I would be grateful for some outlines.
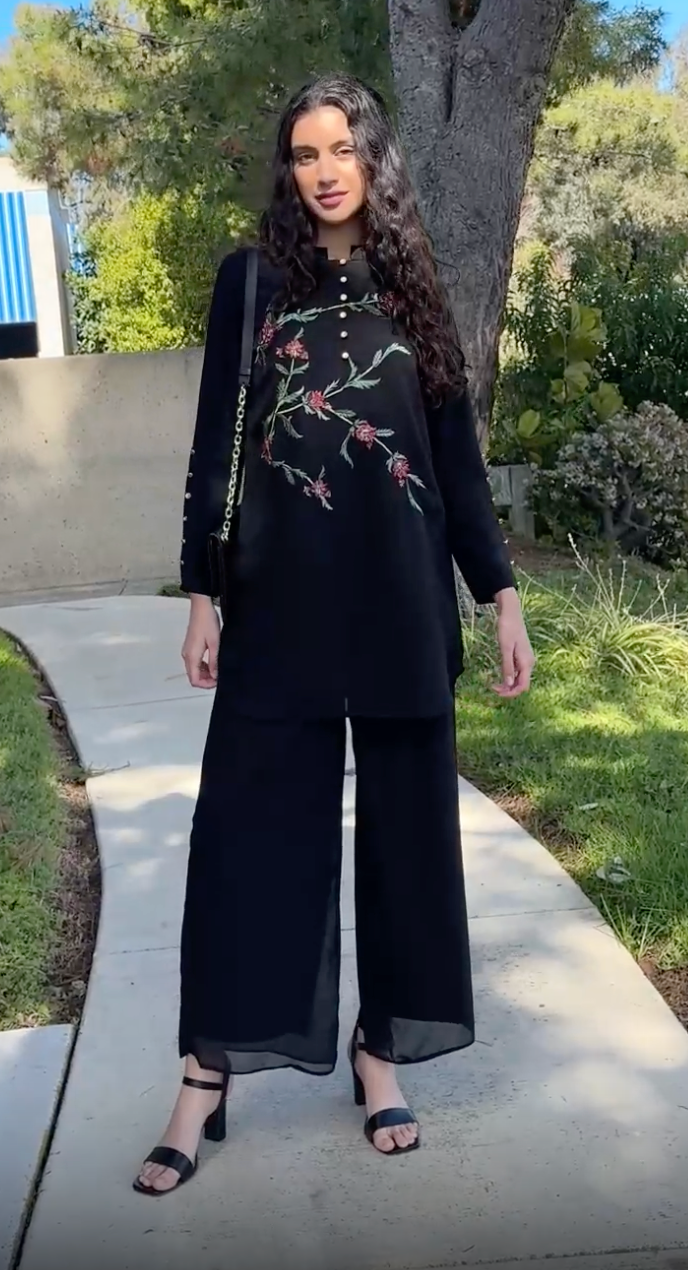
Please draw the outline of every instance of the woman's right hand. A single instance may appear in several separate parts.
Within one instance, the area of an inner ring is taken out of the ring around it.
[[[189,622],[182,650],[182,655],[188,679],[192,687],[201,688],[214,688],[217,683],[219,646],[220,642],[220,621],[214,605],[210,597],[204,595],[192,594]]]

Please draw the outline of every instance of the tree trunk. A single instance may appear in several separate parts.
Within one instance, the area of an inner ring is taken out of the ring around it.
[[[474,17],[462,30],[453,0],[388,0],[391,50],[401,133],[426,223],[434,243],[441,274],[451,300],[468,366],[471,390],[481,443],[486,441],[498,362],[498,349],[520,210],[538,122],[544,103],[551,66],[568,17],[577,0],[481,0]]]

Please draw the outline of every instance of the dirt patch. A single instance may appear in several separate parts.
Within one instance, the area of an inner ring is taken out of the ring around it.
[[[647,977],[663,998],[683,1026],[688,1030],[688,967],[682,967],[666,970],[658,969],[649,958],[643,958],[638,963]]]
[[[85,785],[86,777],[69,733],[65,716],[50,684],[32,661],[25,648],[22,652],[31,665],[36,684],[38,698],[46,713],[61,761],[59,792],[66,811],[66,832],[57,867],[55,888],[52,901],[58,916],[58,930],[47,970],[48,993],[51,1023],[77,1024],[81,1016],[96,942],[101,899],[100,863],[96,837]]]
[[[538,576],[538,574],[562,570],[575,570],[577,566],[572,552],[562,548],[547,546],[522,538],[507,531],[508,546],[510,557],[515,566],[528,575]]]

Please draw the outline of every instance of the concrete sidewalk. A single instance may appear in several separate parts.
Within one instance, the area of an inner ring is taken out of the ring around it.
[[[404,1088],[422,1123],[424,1148],[408,1157],[383,1159],[364,1140],[343,1052],[355,1013],[352,865],[353,779],[346,779],[341,1058],[335,1076],[323,1081],[288,1071],[241,1078],[230,1103],[230,1134],[222,1147],[202,1147],[200,1175],[176,1194],[149,1201],[130,1189],[138,1165],[162,1131],[177,1090],[176,1030],[178,941],[188,836],[211,697],[187,688],[179,655],[187,613],[186,602],[147,596],[7,607],[0,611],[0,625],[23,641],[41,663],[63,702],[84,764],[98,771],[88,782],[103,864],[104,897],[98,944],[83,1020],[53,1146],[24,1249],[20,1270],[164,1270],[383,1270],[503,1263],[574,1267],[688,1270],[688,1244],[688,1036],[582,894],[545,851],[483,796],[462,781],[461,804],[473,950],[479,1040],[469,1051],[403,1071]]]

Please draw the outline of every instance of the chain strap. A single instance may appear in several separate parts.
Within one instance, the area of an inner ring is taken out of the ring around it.
[[[242,384],[239,393],[236,416],[235,428],[228,491],[224,520],[220,535],[221,541],[226,542],[230,536],[232,520],[236,507],[236,497],[244,427],[245,406],[247,393],[247,386]]]

